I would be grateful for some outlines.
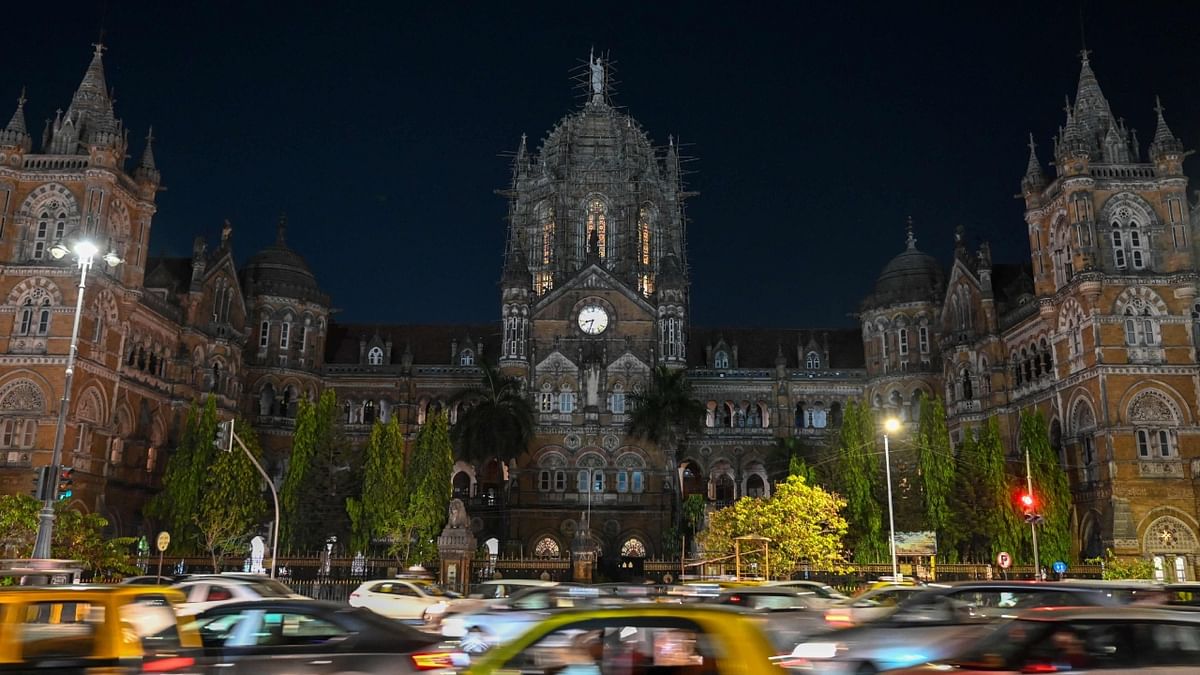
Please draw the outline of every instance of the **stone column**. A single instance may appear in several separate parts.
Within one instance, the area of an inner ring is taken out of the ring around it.
[[[597,557],[595,546],[590,537],[590,529],[585,521],[584,526],[580,527],[571,543],[572,580],[581,583],[592,583]]]
[[[476,550],[476,539],[470,529],[465,507],[460,499],[452,499],[449,508],[449,521],[437,541],[439,556],[439,580],[444,588],[457,591],[466,595],[469,591],[471,576],[471,564]]]

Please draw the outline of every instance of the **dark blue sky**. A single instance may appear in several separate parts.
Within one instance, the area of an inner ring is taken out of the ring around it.
[[[506,203],[492,191],[509,183],[508,158],[523,131],[535,142],[580,101],[569,76],[594,44],[618,62],[616,102],[628,109],[659,144],[673,133],[694,157],[689,186],[701,193],[688,207],[693,316],[699,325],[844,326],[885,262],[902,248],[904,218],[913,215],[920,247],[948,261],[955,226],[991,241],[997,261],[1027,257],[1021,202],[1014,199],[1026,161],[1026,134],[1033,130],[1046,163],[1066,93],[1074,96],[1080,41],[1079,1],[990,3],[696,3],[440,3],[434,8],[395,3],[299,9],[311,3],[66,2],[51,11],[32,3],[6,8],[8,30],[0,49],[0,116],[6,121],[21,85],[28,85],[30,127],[65,107],[86,66],[101,23],[106,29],[108,84],[117,89],[117,113],[139,138],[152,123],[165,186],[153,236],[153,252],[186,255],[196,232],[215,240],[225,217],[233,221],[235,249],[242,260],[273,239],[278,212],[289,213],[289,242],[306,256],[344,321],[433,322],[486,321],[496,318]],[[1139,131],[1143,149],[1152,137],[1154,94],[1161,94],[1171,126],[1190,148],[1200,146],[1200,55],[1195,38],[1200,6],[1186,2],[1087,3],[1084,22],[1094,69],[1114,111]]]

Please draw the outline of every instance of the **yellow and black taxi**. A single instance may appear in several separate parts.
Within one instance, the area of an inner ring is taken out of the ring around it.
[[[475,660],[467,671],[468,675],[551,673],[558,675],[596,675],[614,672],[623,673],[650,672],[663,675],[781,675],[784,671],[770,661],[775,651],[752,617],[728,608],[702,605],[669,605],[648,603],[580,610],[568,610],[552,615],[509,643],[497,647]]]
[[[201,639],[192,622],[178,619],[174,607],[185,598],[177,591],[161,587],[130,585],[98,586],[80,585],[0,588],[0,673],[15,672],[85,673],[89,675],[124,675],[128,673],[195,673],[200,671]]]

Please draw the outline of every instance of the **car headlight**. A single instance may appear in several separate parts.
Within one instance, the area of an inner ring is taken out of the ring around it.
[[[441,627],[442,635],[446,637],[462,637],[466,635],[465,623],[461,617],[454,616],[450,616],[443,621]]]
[[[795,647],[791,654],[794,657],[808,659],[830,659],[836,656],[841,646],[838,642],[807,642],[799,644]]]

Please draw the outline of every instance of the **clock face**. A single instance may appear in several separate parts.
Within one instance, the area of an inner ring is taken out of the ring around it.
[[[598,305],[588,305],[581,309],[578,315],[578,324],[580,329],[585,333],[591,335],[597,335],[605,331],[608,325],[609,318],[607,313],[603,308]]]

